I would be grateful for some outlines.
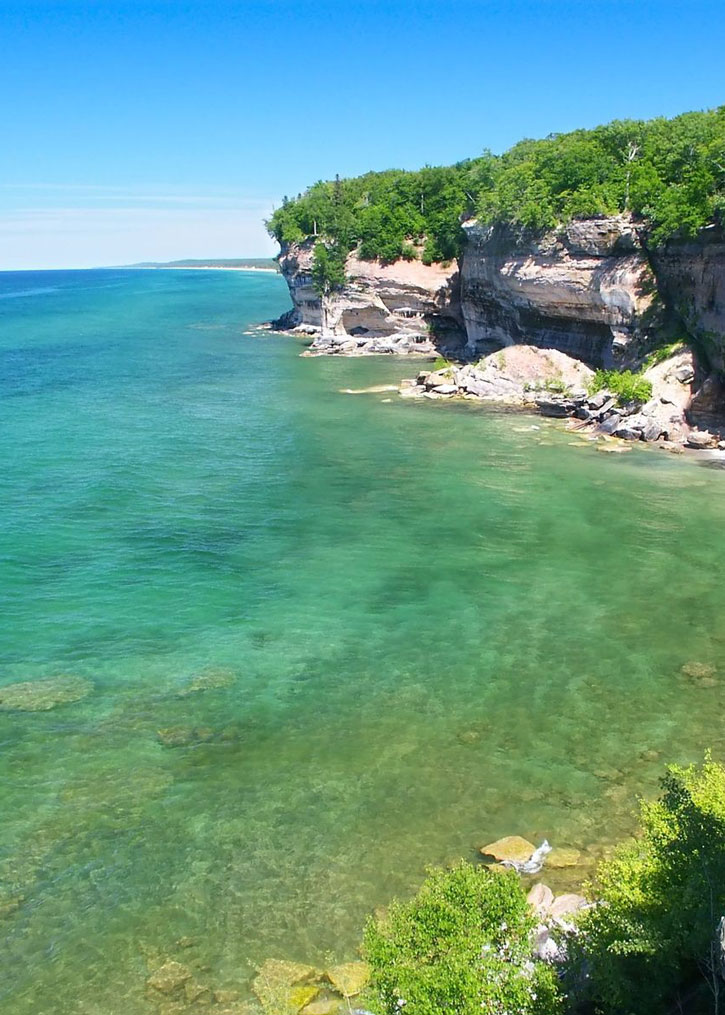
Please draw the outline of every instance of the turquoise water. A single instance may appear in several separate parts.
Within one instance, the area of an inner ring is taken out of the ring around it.
[[[481,843],[511,832],[580,848],[590,860],[629,827],[636,793],[653,792],[665,761],[694,761],[708,745],[723,756],[723,682],[703,686],[680,673],[687,661],[720,667],[725,637],[725,472],[650,450],[608,456],[539,418],[494,413],[473,405],[406,401],[386,393],[347,395],[339,390],[394,382],[412,371],[406,361],[298,358],[298,341],[248,330],[288,306],[279,276],[232,272],[102,271],[0,274],[1,580],[0,685],[70,674],[93,681],[89,696],[46,712],[0,712],[0,1011],[5,1015],[145,1015],[157,1011],[143,992],[148,969],[167,956],[189,964],[203,983],[244,990],[253,965],[272,955],[312,961],[352,957],[370,909],[418,885],[426,864],[473,856]],[[190,692],[196,679],[218,685]]]

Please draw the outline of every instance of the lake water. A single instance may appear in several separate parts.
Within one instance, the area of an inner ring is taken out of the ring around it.
[[[149,967],[168,957],[182,960],[213,987],[245,987],[255,964],[272,955],[316,962],[353,957],[367,913],[419,884],[427,864],[474,857],[480,844],[512,832],[582,849],[589,860],[630,827],[637,793],[654,793],[665,762],[698,760],[707,746],[723,757],[723,682],[693,682],[680,669],[693,660],[725,670],[725,472],[650,449],[607,455],[540,418],[494,412],[469,403],[415,402],[384,393],[351,396],[339,390],[395,382],[416,369],[403,359],[300,359],[300,341],[249,330],[289,305],[284,281],[275,275],[231,272],[111,271],[0,274],[0,505],[0,686],[68,674],[93,682],[89,696],[46,712],[0,711],[0,1012],[13,1015],[154,1015],[143,989]]]

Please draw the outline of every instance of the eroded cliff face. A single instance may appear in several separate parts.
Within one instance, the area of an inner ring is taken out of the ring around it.
[[[725,373],[725,237],[720,229],[712,227],[704,230],[696,240],[686,242],[670,241],[665,246],[651,252],[650,257],[656,273],[660,295],[682,328],[683,334],[693,339],[708,359],[710,367],[722,377]]]
[[[472,360],[507,346],[522,344],[565,352],[592,367],[636,367],[643,353],[667,336],[693,342],[700,355],[699,384],[710,371],[725,377],[725,238],[719,229],[705,229],[695,242],[673,242],[651,251],[629,215],[580,220],[535,239],[471,221],[464,224],[467,240],[460,264],[426,266],[417,261],[389,264],[361,261],[352,253],[347,260],[348,284],[328,300],[322,302],[312,286],[313,239],[285,249],[278,260],[292,295],[293,309],[278,325],[313,335],[310,354],[383,352],[432,354],[440,351],[451,357]],[[708,388],[708,402],[722,403],[722,383]]]
[[[283,250],[279,260],[281,270],[288,284],[294,309],[278,324],[314,336],[308,353],[314,354],[408,353],[429,354],[436,353],[436,331],[454,341],[462,339],[459,294],[458,265],[425,265],[418,261],[401,261],[388,265],[358,259],[353,252],[347,259],[346,272],[349,280],[342,291],[326,300],[320,298],[313,286],[311,272],[314,242],[310,240]]]
[[[526,344],[560,350],[593,366],[622,366],[634,358],[654,323],[652,305],[656,285],[654,275],[631,220],[623,216],[576,221],[535,241],[516,237],[510,231],[482,226],[475,221],[464,224],[467,240],[461,271],[461,303],[470,353],[483,353],[514,344]]]

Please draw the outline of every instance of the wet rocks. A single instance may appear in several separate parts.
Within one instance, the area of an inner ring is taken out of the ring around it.
[[[547,866],[556,869],[568,868],[577,866],[581,862],[582,856],[581,850],[571,847],[555,847],[547,857],[546,862]]]
[[[147,979],[147,986],[153,990],[166,995],[172,995],[181,991],[185,984],[192,979],[192,972],[188,967],[174,960],[169,960],[155,970]]]
[[[507,862],[522,863],[530,859],[536,848],[532,843],[517,835],[502,838],[480,848],[479,852],[485,857],[493,857],[498,863]]]
[[[716,446],[717,440],[710,432],[706,431],[692,430],[687,437],[687,445],[693,448],[702,449]]]
[[[69,675],[62,675],[54,678],[16,683],[0,688],[0,711],[10,711],[14,710],[28,712],[47,711],[62,705],[76,702],[86,697],[94,689],[91,681],[81,677]]]
[[[283,1015],[300,1012],[316,998],[320,991],[319,985],[314,982],[318,975],[314,967],[288,960],[267,959],[260,968],[252,984],[252,990],[260,1002],[265,1013],[269,1015]]]
[[[354,961],[330,968],[326,972],[326,976],[336,990],[346,998],[359,994],[367,984],[370,978],[370,966],[364,961]]]

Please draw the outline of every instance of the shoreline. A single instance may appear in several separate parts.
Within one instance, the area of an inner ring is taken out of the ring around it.
[[[282,274],[279,270],[275,268],[252,266],[209,265],[124,265],[118,267],[123,270],[188,270],[192,271],[201,270],[228,271],[256,272],[278,274]]]

